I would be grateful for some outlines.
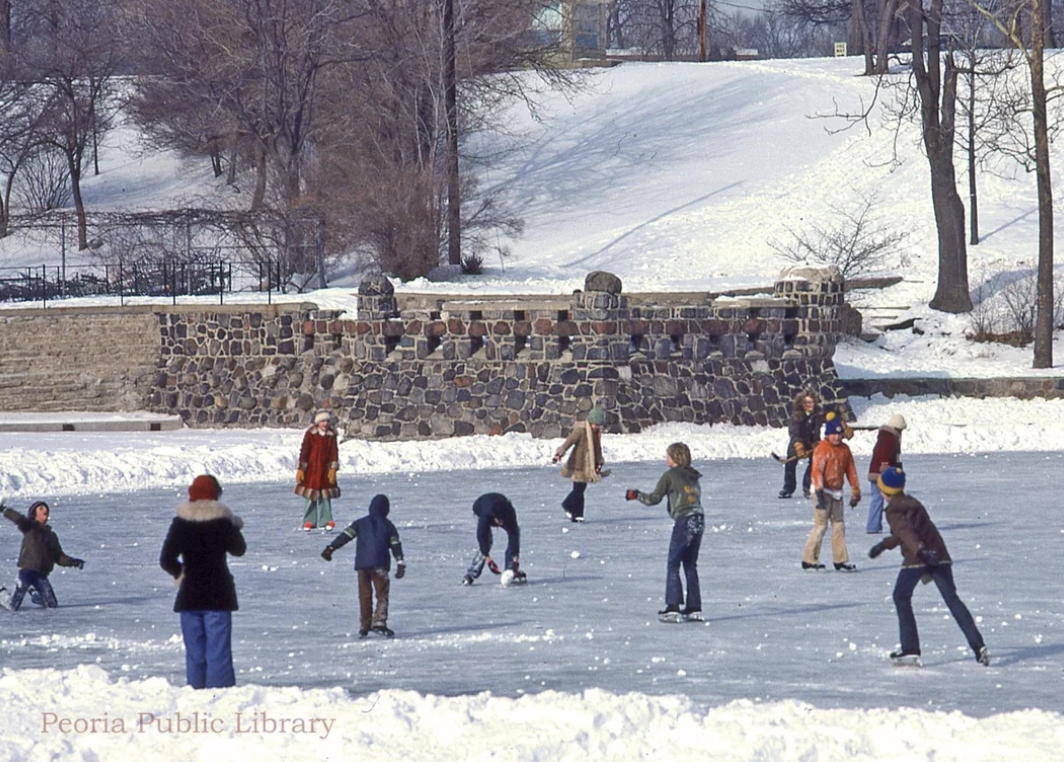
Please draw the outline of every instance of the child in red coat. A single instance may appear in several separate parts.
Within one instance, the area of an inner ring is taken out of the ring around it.
[[[331,499],[340,496],[341,492],[337,484],[336,477],[338,465],[338,434],[331,424],[331,414],[327,411],[319,411],[314,418],[314,423],[304,435],[299,457],[295,493],[306,499],[303,523],[303,528],[306,532],[319,527],[327,532],[335,529],[331,508]]]

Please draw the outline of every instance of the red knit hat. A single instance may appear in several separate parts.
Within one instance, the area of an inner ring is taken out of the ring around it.
[[[190,486],[188,492],[190,501],[211,500],[216,500],[222,495],[222,489],[219,483],[215,477],[211,475],[201,475],[196,477]]]

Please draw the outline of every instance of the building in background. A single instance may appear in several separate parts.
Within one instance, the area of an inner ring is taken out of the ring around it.
[[[536,44],[553,44],[558,46],[563,60],[573,62],[588,59],[602,60],[605,56],[607,15],[610,0],[553,0],[546,3],[533,21],[532,38]]]

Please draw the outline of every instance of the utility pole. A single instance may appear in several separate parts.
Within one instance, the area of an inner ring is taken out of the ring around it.
[[[448,264],[461,265],[461,217],[458,151],[459,147],[458,134],[457,87],[453,0],[443,0],[445,113],[447,133],[447,147],[446,168],[448,184]]]

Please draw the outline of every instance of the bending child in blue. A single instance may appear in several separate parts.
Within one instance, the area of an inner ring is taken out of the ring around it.
[[[476,533],[478,549],[462,581],[462,585],[472,585],[475,579],[479,578],[486,563],[493,573],[498,574],[502,573],[495,561],[491,559],[490,554],[493,542],[493,527],[499,527],[506,531],[508,542],[505,554],[505,562],[504,569],[512,570],[514,583],[523,583],[527,581],[527,575],[519,570],[520,532],[514,507],[504,495],[497,493],[487,493],[477,498],[473,505],[473,513],[479,518]]]
[[[68,556],[63,552],[58,537],[47,523],[50,515],[49,505],[42,501],[36,501],[29,508],[26,517],[9,508],[2,509],[4,517],[15,523],[23,535],[23,539],[17,564],[19,569],[17,586],[7,606],[12,612],[19,609],[26,593],[32,589],[34,593],[30,600],[47,608],[56,608],[58,603],[48,577],[56,565],[81,569],[85,565],[83,560]]]
[[[356,546],[354,566],[358,576],[360,613],[360,637],[367,637],[370,630],[392,638],[395,634],[387,625],[390,594],[390,552],[397,562],[396,579],[402,578],[405,573],[405,564],[402,547],[397,529],[387,517],[390,507],[388,498],[381,493],[372,498],[367,515],[352,522],[322,551],[321,556],[327,561],[331,561],[333,552],[354,539]],[[373,595],[376,590],[377,604],[373,608]]]

